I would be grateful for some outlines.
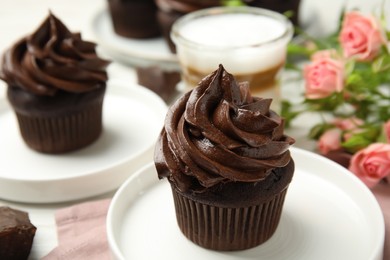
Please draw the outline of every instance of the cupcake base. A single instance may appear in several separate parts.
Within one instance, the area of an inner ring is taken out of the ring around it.
[[[96,104],[86,110],[60,117],[47,118],[43,117],[31,117],[16,113],[17,118],[19,125],[21,134],[25,142],[30,148],[43,153],[63,153],[77,149],[88,145],[97,139],[102,131],[102,115],[101,110],[102,104]]]
[[[155,4],[153,0],[136,0],[138,1],[130,0],[108,0],[108,5],[113,26],[115,33],[119,35],[124,37],[131,38],[143,39],[156,37],[160,36],[160,32],[156,17],[157,6]]]
[[[196,202],[180,195],[179,193],[173,192],[177,221],[182,233],[193,242],[204,248],[221,251],[243,250],[258,246],[268,240],[274,233],[278,225],[287,189],[278,194],[270,201],[254,206],[242,208],[226,208],[216,207]]]
[[[8,98],[15,112],[19,126],[20,132],[25,143],[32,149],[42,153],[55,154],[64,153],[76,150],[85,147],[95,141],[100,135],[102,131],[102,111],[105,86],[91,92],[73,94],[63,93],[53,97],[46,97],[36,96],[16,87],[8,87]]]
[[[171,181],[171,186],[174,200],[177,222],[180,229],[187,238],[196,244],[204,248],[221,251],[243,250],[255,247],[267,241],[274,233],[280,221],[282,210],[289,184],[292,178],[294,170],[294,164],[292,160],[287,166],[276,170],[269,175],[266,179],[255,184],[243,183],[233,183],[219,187],[217,191],[204,194],[185,194],[176,189]],[[222,197],[216,197],[215,194],[223,194]]]

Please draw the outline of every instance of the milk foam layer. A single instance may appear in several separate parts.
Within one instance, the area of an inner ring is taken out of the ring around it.
[[[201,17],[187,22],[180,26],[178,36],[173,35],[173,39],[176,43],[177,51],[180,61],[183,66],[189,66],[207,74],[220,64],[224,65],[226,69],[230,71],[234,74],[240,74],[253,73],[266,70],[279,65],[284,61],[286,54],[286,45],[291,38],[291,34],[287,32],[288,28],[284,21],[279,21],[274,18],[250,13],[225,13]]]
[[[261,44],[278,38],[284,34],[287,28],[280,22],[272,18],[253,14],[221,14],[217,15],[204,17],[192,21],[186,24],[181,28],[180,32],[183,37],[195,43],[208,46],[223,47],[244,46]]]

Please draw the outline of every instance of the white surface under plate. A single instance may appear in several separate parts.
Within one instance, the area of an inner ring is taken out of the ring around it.
[[[160,97],[144,87],[119,81],[109,81],[103,108],[103,120],[104,130],[99,139],[89,146],[77,151],[60,155],[49,155],[36,152],[28,148],[22,140],[14,113],[5,98],[0,100],[0,124],[1,128],[0,141],[0,198],[19,202],[38,203],[60,202],[84,198],[104,193],[113,190],[121,185],[131,173],[153,159],[154,144],[162,127],[167,107]]]
[[[163,64],[165,66],[171,67],[171,69],[178,69],[178,62],[175,54],[171,53],[165,40],[161,37],[146,39],[136,39],[128,38],[117,35],[114,31],[109,11],[105,9],[97,13],[92,20],[91,29],[95,36],[100,48],[101,46],[104,52],[123,62],[129,63],[135,66],[146,66],[159,65]]]
[[[283,260],[281,259],[318,260],[344,260],[348,259],[361,260],[381,260],[384,240],[384,223],[381,211],[374,197],[368,189],[348,171],[336,164],[316,154],[298,149],[292,148],[292,154],[296,164],[296,171],[287,195],[280,223],[274,235],[265,243],[253,249],[234,252],[220,252],[203,249],[186,239],[177,226],[172,196],[169,184],[166,180],[159,181],[153,163],[146,166],[130,177],[120,188],[114,196],[109,209],[107,220],[107,228],[109,244],[116,259],[151,259],[190,260],[195,259],[222,260],[252,259]]]

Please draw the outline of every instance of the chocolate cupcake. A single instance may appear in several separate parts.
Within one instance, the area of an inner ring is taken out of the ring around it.
[[[84,147],[95,141],[102,132],[102,108],[107,78],[106,68],[108,62],[99,58],[96,53],[94,43],[83,41],[80,34],[70,32],[61,21],[56,18],[52,13],[32,35],[22,38],[4,54],[0,76],[8,85],[7,92],[8,99],[15,112],[18,121],[21,134],[26,144],[34,150],[45,153],[63,153]]]
[[[203,79],[196,88],[187,93],[177,100],[168,111],[164,127],[156,145],[154,159],[159,178],[167,178],[172,188],[178,225],[185,236],[195,243],[205,248],[216,250],[241,250],[254,247],[266,241],[274,234],[279,222],[286,193],[294,172],[294,164],[288,148],[294,143],[294,139],[284,134],[283,119],[270,109],[271,100],[250,96],[248,84],[244,83],[237,84],[233,76],[226,72],[221,65],[218,70]]]
[[[179,18],[184,15],[191,12],[210,7],[214,7],[220,5],[221,0],[155,0],[158,7],[157,16],[157,20],[162,34],[169,47],[170,51],[174,54],[176,51],[175,46],[170,38],[170,34],[173,23]]]
[[[121,36],[129,38],[136,38],[140,39],[149,38],[160,36],[160,30],[157,22],[156,15],[157,7],[154,0],[108,0],[109,11],[115,33]]]

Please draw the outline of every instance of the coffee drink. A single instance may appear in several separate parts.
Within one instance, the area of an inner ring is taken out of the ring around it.
[[[176,21],[172,29],[171,37],[176,45],[177,53],[182,71],[182,84],[186,90],[193,88],[198,82],[221,64],[239,81],[248,81],[253,94],[276,99],[279,99],[279,91],[277,86],[278,76],[284,64],[286,56],[286,47],[293,34],[293,28],[291,23],[285,16],[272,11],[254,7],[218,7],[205,9],[188,14]]]

